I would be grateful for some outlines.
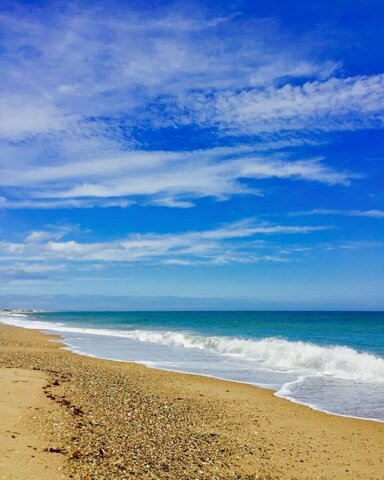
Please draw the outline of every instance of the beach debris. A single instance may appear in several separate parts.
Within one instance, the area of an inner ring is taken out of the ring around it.
[[[54,453],[64,454],[66,453],[65,449],[58,447],[48,447],[43,450],[47,452]]]
[[[74,407],[72,409],[72,413],[75,415],[79,415],[81,416],[85,413],[82,411],[83,410],[77,407]]]
[[[72,455],[71,458],[75,460],[77,460],[81,458],[83,454],[82,453],[80,450],[76,450]]]
[[[106,450],[105,450],[102,448],[100,448],[98,453],[97,456],[101,457],[105,457],[107,454]]]

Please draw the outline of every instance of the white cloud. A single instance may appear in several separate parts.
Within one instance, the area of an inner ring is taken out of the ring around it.
[[[29,233],[25,238],[25,244],[43,244],[48,241],[56,241],[61,239],[68,235],[73,233],[79,230],[78,225],[62,224],[57,224],[53,225],[47,225],[47,230],[36,230]]]
[[[352,240],[350,241],[346,241],[339,244],[338,246],[343,249],[350,250],[364,249],[371,248],[381,248],[384,246],[384,242],[382,241],[357,240]]]
[[[352,210],[330,209],[313,209],[313,210],[297,212],[291,212],[290,216],[300,216],[323,215],[332,215],[353,216],[357,217],[378,218],[384,218],[384,210],[373,209],[369,210]]]
[[[120,116],[142,107],[160,96],[180,98],[190,89],[239,88],[262,84],[271,84],[280,77],[321,78],[332,73],[338,66],[335,61],[313,62],[311,53],[301,46],[300,39],[290,39],[296,48],[288,48],[276,23],[268,20],[247,20],[243,15],[235,13],[226,17],[214,16],[191,6],[184,12],[164,8],[159,15],[152,11],[147,17],[143,12],[121,7],[117,16],[112,9],[97,7],[78,7],[73,3],[66,8],[57,8],[53,5],[42,11],[31,6],[28,11],[2,12],[2,23],[5,34],[1,44],[7,55],[2,56],[0,66],[3,73],[1,82],[8,92],[2,101],[7,103],[4,113],[4,121],[0,123],[0,134],[7,138],[16,138],[49,131],[63,126],[69,116],[73,120],[99,116]]]
[[[268,178],[274,178],[315,181],[330,185],[338,184],[347,185],[356,175],[350,172],[335,170],[325,165],[322,159],[310,159],[297,161],[291,161],[280,154],[269,153],[261,156],[259,152],[248,145],[234,147],[209,149],[186,152],[148,151],[132,151],[104,158],[37,167],[33,164],[21,169],[17,166],[0,168],[0,186],[11,188],[22,188],[24,199],[0,199],[0,208],[77,208],[118,206],[125,207],[138,202],[155,205],[184,208],[192,206],[194,200],[205,197],[225,199],[237,194],[247,194],[260,195],[262,191],[255,182]]]
[[[68,128],[69,124],[68,120],[48,99],[40,98],[30,95],[5,94],[7,95],[0,95],[0,139],[13,141],[38,134],[47,134]]]
[[[38,231],[33,231],[26,237],[25,241],[28,243],[37,243],[48,240],[61,238],[61,234],[56,232]]]
[[[49,279],[53,276],[66,270],[66,265],[55,262],[54,264],[38,262],[40,263],[29,262],[31,263],[14,263],[10,265],[0,265],[0,283],[17,282],[23,281],[30,282],[31,280],[38,281]]]
[[[65,271],[66,269],[65,264],[56,263],[52,264],[47,263],[41,264],[43,263],[36,263],[30,262],[32,263],[17,263],[13,265],[13,269],[27,273],[39,273],[56,272]]]
[[[10,200],[0,196],[0,208],[13,210],[20,209],[62,209],[85,208],[107,208],[114,207],[125,208],[132,205],[134,202],[123,199],[116,198],[106,199],[100,198],[86,199],[82,198],[76,199],[55,199],[43,200],[39,199],[17,200]],[[181,205],[172,205],[176,207]]]
[[[384,115],[384,74],[369,76],[360,76],[345,78],[330,78],[324,81],[311,81],[301,85],[292,85],[288,83],[281,87],[269,86],[265,88],[249,89],[237,91],[227,90],[207,95],[203,92],[192,95],[189,100],[190,115],[190,121],[195,121],[201,124],[215,124],[223,128],[237,130],[243,133],[255,133],[292,130],[351,130],[369,127],[382,127]]]
[[[68,7],[51,6],[43,12],[34,7],[4,12],[2,20],[5,33],[1,46],[6,53],[0,57],[0,67],[3,73],[0,83],[0,184],[4,189],[0,198],[0,208],[58,208],[125,207],[135,203],[182,208],[191,207],[198,198],[227,199],[234,195],[263,193],[261,180],[269,178],[296,179],[346,185],[357,175],[328,165],[321,159],[306,158],[302,155],[272,155],[270,149],[297,147],[306,140],[283,138],[282,131],[332,130],[382,126],[384,75],[336,78],[340,63],[332,60],[314,61],[314,49],[298,37],[292,38],[272,19],[248,19],[237,11],[225,16],[215,16],[196,7],[162,9],[160,14],[151,12],[151,17],[123,6],[117,15],[106,7],[83,8],[72,2]],[[133,138],[132,129],[151,129],[167,126],[181,127],[190,125],[220,130],[223,139],[227,133],[275,134],[275,147],[265,140],[263,145],[248,145],[192,151],[151,151],[151,135],[147,140],[147,150]]]
[[[119,240],[99,242],[81,242],[72,240],[60,241],[49,236],[51,231],[41,232],[34,232],[27,236],[25,242],[1,242],[1,260],[24,262],[30,261],[57,262],[121,262],[138,263],[196,264],[252,263],[258,261],[285,261],[284,252],[275,251],[260,253],[260,249],[276,248],[259,241],[263,236],[298,235],[307,234],[324,230],[330,228],[325,226],[304,226],[288,225],[256,224],[250,220],[246,220],[225,225],[216,229],[167,234],[131,234]]]

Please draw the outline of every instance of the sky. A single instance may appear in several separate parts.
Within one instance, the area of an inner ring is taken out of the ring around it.
[[[301,2],[288,0],[232,1],[13,1],[3,1],[0,12],[0,305],[63,309],[291,309],[384,310],[384,28],[384,2],[370,0]]]

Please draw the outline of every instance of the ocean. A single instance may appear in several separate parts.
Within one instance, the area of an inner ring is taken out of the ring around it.
[[[12,315],[0,317],[3,323],[60,334],[68,348],[77,353],[108,359],[139,362],[151,367],[198,374],[247,383],[275,390],[275,395],[332,414],[384,421],[384,313],[378,312],[243,312],[52,312],[23,315]]]

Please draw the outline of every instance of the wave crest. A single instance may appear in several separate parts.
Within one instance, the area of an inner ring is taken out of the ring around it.
[[[274,337],[259,339],[245,339],[233,337],[203,336],[170,331],[130,330],[119,330],[96,328],[86,328],[67,326],[62,324],[38,321],[27,321],[8,317],[0,319],[2,322],[21,327],[59,332],[109,336],[181,348],[205,350],[216,354],[234,357],[255,363],[257,367],[283,371],[299,371],[312,374],[328,375],[346,379],[384,381],[384,359],[369,353],[360,352],[345,346],[325,346],[299,341],[291,341]]]

